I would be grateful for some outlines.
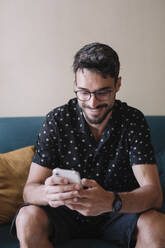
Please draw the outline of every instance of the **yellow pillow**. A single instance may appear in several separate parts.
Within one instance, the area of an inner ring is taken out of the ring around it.
[[[30,146],[23,148],[6,153],[0,154],[0,224],[10,222],[14,216],[15,215],[18,208],[19,204],[23,203],[23,199],[22,195],[24,186],[29,172],[30,166],[34,153],[34,146]]]

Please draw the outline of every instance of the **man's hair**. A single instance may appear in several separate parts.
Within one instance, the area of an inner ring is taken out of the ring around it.
[[[118,77],[120,68],[120,64],[118,54],[109,46],[104,44],[98,43],[90,43],[81,48],[75,55],[74,57],[73,68],[74,73],[76,73],[78,69],[84,70],[85,68],[89,70],[101,74],[105,79],[108,75],[115,79],[115,84],[117,81]]]

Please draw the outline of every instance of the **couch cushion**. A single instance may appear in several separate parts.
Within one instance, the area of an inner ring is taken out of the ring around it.
[[[162,187],[163,193],[163,204],[161,209],[160,210],[164,212],[165,212],[165,151],[159,151],[161,152],[157,152],[156,155],[156,159],[158,167],[160,178],[160,182]]]
[[[14,216],[17,210],[19,203],[20,205],[23,201],[22,194],[24,185],[26,181],[29,171],[30,166],[34,152],[34,146],[31,146],[23,148],[14,151],[2,154],[0,154],[0,224],[9,222]]]
[[[160,175],[164,174],[165,176],[165,151],[159,151],[161,152],[157,152],[156,155],[156,160],[158,165],[159,173]]]
[[[165,213],[165,175],[161,175],[160,177],[160,181],[163,191],[163,202],[162,206],[160,210],[161,211]]]

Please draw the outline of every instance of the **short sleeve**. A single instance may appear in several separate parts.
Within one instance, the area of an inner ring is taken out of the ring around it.
[[[58,134],[56,122],[54,118],[54,116],[52,112],[50,112],[46,117],[46,118],[40,130],[36,144],[36,149],[35,154],[33,158],[33,162],[51,169],[58,167],[59,162],[58,155]]]
[[[138,110],[135,116],[134,121],[130,122],[130,124],[128,134],[128,139],[130,143],[129,157],[131,166],[132,165],[139,164],[154,164],[156,163],[153,146],[152,147],[150,135],[150,130],[148,125],[143,114],[139,111]]]

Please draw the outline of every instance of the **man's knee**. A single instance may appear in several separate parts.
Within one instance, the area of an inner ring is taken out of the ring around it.
[[[141,243],[152,244],[153,246],[151,247],[161,247],[161,248],[165,247],[165,214],[163,214],[155,210],[151,210],[142,214],[139,219],[137,223],[137,231],[138,229],[137,235],[137,239],[140,239]]]
[[[46,234],[48,231],[49,221],[48,223],[48,218],[45,212],[39,207],[31,205],[23,207],[22,207],[19,212],[16,219],[16,224],[17,236],[19,239],[22,238],[27,238],[40,233],[42,232]]]

